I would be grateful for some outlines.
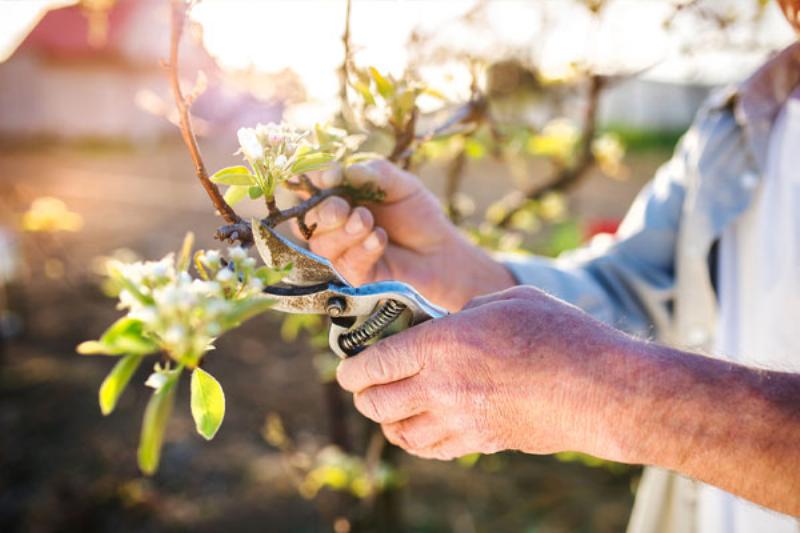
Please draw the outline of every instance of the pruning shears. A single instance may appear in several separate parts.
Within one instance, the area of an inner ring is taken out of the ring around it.
[[[290,241],[272,229],[252,220],[254,242],[265,264],[274,269],[287,270],[287,274],[279,283],[265,287],[264,292],[275,301],[273,309],[288,313],[325,314],[331,318],[329,345],[336,355],[343,358],[355,355],[364,349],[369,342],[385,334],[390,326],[402,315],[406,314],[408,327],[428,320],[447,316],[447,311],[429,302],[408,284],[396,281],[381,281],[354,287],[341,276],[329,261]]]

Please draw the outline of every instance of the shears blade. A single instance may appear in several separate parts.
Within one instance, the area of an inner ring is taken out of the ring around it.
[[[313,253],[290,241],[271,228],[264,225],[257,219],[252,218],[251,225],[254,241],[259,254],[266,265],[274,269],[281,270],[291,267],[282,281],[289,285],[300,287],[312,286],[327,283],[334,283],[347,287],[351,286],[336,270],[329,260]]]

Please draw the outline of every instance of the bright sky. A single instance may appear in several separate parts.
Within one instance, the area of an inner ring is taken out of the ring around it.
[[[734,79],[760,62],[764,52],[726,54],[698,53],[689,61],[679,57],[681,46],[703,34],[708,28],[686,21],[669,34],[662,28],[662,21],[670,9],[670,0],[612,0],[599,25],[584,8],[562,0],[495,0],[490,2],[479,28],[466,32],[449,22],[470,9],[476,2],[468,0],[353,0],[351,21],[352,40],[357,65],[373,65],[384,71],[401,74],[408,58],[406,43],[411,31],[417,28],[434,32],[451,46],[479,52],[488,52],[512,48],[525,50],[537,55],[546,70],[557,73],[573,61],[587,61],[609,71],[634,70],[656,65],[648,76],[674,81],[690,79],[717,83]],[[194,18],[203,25],[206,47],[226,68],[241,69],[251,67],[268,73],[290,68],[300,75],[312,100],[334,104],[338,85],[336,71],[342,60],[341,34],[344,26],[345,0],[204,0],[195,7]],[[793,35],[773,5],[757,29],[760,41],[777,48],[791,41]],[[755,0],[715,0],[716,4],[745,11],[755,4]],[[463,71],[459,77],[464,91],[468,78]],[[747,35],[734,31],[743,40]]]
[[[43,17],[47,10],[77,3],[78,0],[0,0],[0,62],[5,61],[13,52],[39,20]]]
[[[579,4],[562,0],[490,0],[483,19],[468,30],[451,22],[474,6],[475,0],[353,0],[351,30],[356,63],[362,66],[370,65],[397,75],[402,73],[408,59],[407,39],[414,29],[434,34],[440,43],[482,55],[505,54],[512,48],[536,56],[546,73],[557,74],[574,61],[588,62],[610,72],[637,70],[655,66],[646,76],[669,81],[693,80],[708,83],[733,81],[762,61],[765,52],[748,46],[731,53],[703,51],[697,43],[719,32],[685,19],[670,33],[661,26],[673,0],[611,0],[599,23]],[[204,26],[205,45],[226,69],[253,69],[274,74],[289,67],[300,76],[310,97],[310,115],[326,116],[336,104],[338,85],[337,71],[343,56],[341,37],[344,25],[345,0],[203,0],[194,8],[194,18]],[[73,3],[77,0],[0,0],[0,60],[13,49],[48,6]],[[795,38],[773,3],[757,29],[757,40],[776,50]],[[423,73],[433,87],[458,98],[465,97],[470,76],[462,69],[431,69]],[[707,5],[746,12],[754,7],[757,0],[707,0]],[[694,53],[688,61],[680,48],[691,43]],[[732,32],[741,43],[748,38],[741,29]]]

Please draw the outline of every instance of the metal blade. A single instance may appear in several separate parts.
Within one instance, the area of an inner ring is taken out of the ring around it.
[[[293,243],[272,229],[261,224],[259,220],[252,218],[251,225],[255,244],[265,264],[271,268],[283,269],[292,264],[291,269],[283,281],[293,286],[308,286],[333,282],[346,286],[351,286],[335,269],[330,261],[307,250]]]

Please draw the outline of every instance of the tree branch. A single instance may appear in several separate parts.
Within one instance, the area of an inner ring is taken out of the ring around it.
[[[168,68],[170,84],[178,111],[180,130],[193,162],[196,174],[201,184],[206,191],[218,213],[230,224],[239,223],[243,221],[225,201],[217,186],[210,180],[202,158],[192,126],[190,111],[190,103],[184,96],[180,87],[178,58],[179,54],[179,47],[188,10],[187,4],[182,0],[172,0],[170,54]]]
[[[503,228],[508,227],[515,215],[523,209],[529,201],[539,199],[549,192],[568,191],[578,184],[594,166],[595,160],[592,150],[592,146],[597,130],[597,121],[599,101],[607,79],[603,76],[595,74],[589,77],[589,86],[587,92],[587,102],[584,113],[580,143],[578,147],[575,163],[560,170],[555,177],[543,186],[530,189],[514,206],[509,209],[498,225]]]
[[[345,19],[345,25],[341,40],[342,40],[344,51],[342,63],[339,70],[340,84],[339,90],[340,106],[340,111],[342,120],[345,124],[349,124],[352,119],[352,111],[349,104],[348,97],[348,88],[350,81],[350,65],[352,60],[351,41],[350,39],[351,35],[350,25],[352,4],[351,0],[347,0],[346,4]]]
[[[244,247],[253,244],[252,230],[249,223],[240,217],[225,200],[216,184],[210,181],[192,126],[190,111],[191,99],[184,96],[180,86],[179,75],[179,47],[188,11],[188,7],[184,0],[171,0],[171,25],[170,58],[167,67],[171,87],[178,111],[180,131],[190,154],[198,178],[217,211],[227,223],[216,231],[216,238],[223,241],[239,241]],[[319,189],[305,175],[301,175],[295,183],[286,182],[287,188],[309,194],[308,198],[293,207],[283,210],[279,209],[275,202],[274,198],[267,201],[268,215],[260,221],[264,226],[273,227],[295,217],[301,230],[308,239],[317,225],[307,226],[305,222],[306,213],[327,198],[336,195],[356,201],[377,199],[380,195],[379,191],[367,190],[358,190],[349,186],[341,186],[328,189]],[[349,1],[348,4],[348,20],[344,38],[349,43]],[[413,120],[411,128],[413,140]]]
[[[277,211],[260,220],[261,225],[271,228],[289,220],[296,218],[302,226],[305,214],[326,199],[332,196],[338,196],[351,199],[351,201],[358,201],[362,193],[347,185],[335,187],[321,190],[293,207]],[[252,231],[249,222],[241,220],[221,227],[217,230],[215,237],[223,241],[240,241],[244,246],[253,243]],[[313,232],[313,226],[308,228]]]

